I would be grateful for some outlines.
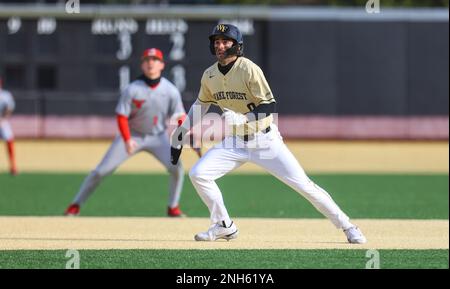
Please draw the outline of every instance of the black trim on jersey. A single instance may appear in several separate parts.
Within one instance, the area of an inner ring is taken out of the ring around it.
[[[260,104],[254,109],[248,113],[247,114],[251,119],[252,120],[257,120],[262,119],[266,117],[270,116],[271,113],[275,113],[276,109],[276,103],[274,102],[270,102],[272,103],[262,103]]]
[[[160,82],[161,78],[161,76],[155,79],[151,79],[147,77],[143,74],[137,78],[137,80],[141,80],[145,82],[148,86],[153,87],[157,86]]]
[[[274,102],[275,102],[275,98],[273,97],[267,100],[262,100],[258,103],[261,104],[268,104]]]
[[[224,66],[222,66],[219,62],[218,64],[218,68],[220,72],[224,75],[230,71],[236,61],[237,61],[238,57],[236,60]]]
[[[198,99],[200,102],[205,103],[210,103],[217,104],[217,102],[215,101],[204,101],[200,99]]]

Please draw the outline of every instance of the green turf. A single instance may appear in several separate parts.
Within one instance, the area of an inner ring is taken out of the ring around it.
[[[345,212],[354,218],[448,219],[449,197],[448,175],[311,175],[313,180],[328,191]],[[303,197],[270,175],[228,175],[218,181],[223,193],[230,215],[234,217],[266,217],[317,218],[322,216]],[[82,215],[89,216],[164,216],[166,212],[168,179],[167,175],[117,174],[106,178],[82,209]],[[24,174],[14,177],[0,173],[0,215],[61,215],[66,207],[73,198],[85,176],[78,174]],[[187,176],[180,205],[190,217],[205,217],[209,215],[207,209],[195,191]]]
[[[350,268],[365,269],[366,265],[373,266],[376,257],[374,253],[363,250],[79,250],[80,268],[161,268],[184,269],[191,268],[200,269],[204,268],[215,269],[289,269],[312,268]],[[449,250],[379,250],[379,268],[383,269],[394,268],[449,268]],[[0,251],[0,268],[65,268],[68,261],[73,260],[74,254],[70,252],[60,250],[50,251],[36,251]]]

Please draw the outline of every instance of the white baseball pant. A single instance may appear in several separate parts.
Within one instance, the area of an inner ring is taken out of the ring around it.
[[[4,139],[6,141],[10,141],[14,139],[14,136],[12,131],[11,126],[9,122],[5,120],[1,121],[0,122],[0,139]]]
[[[223,141],[212,148],[200,159],[190,171],[189,175],[193,184],[201,198],[207,206],[211,215],[211,223],[225,221],[228,225],[231,221],[224,203],[221,192],[215,181],[219,178],[239,167],[246,162],[251,162],[262,167],[306,198],[319,211],[325,216],[338,228],[346,229],[352,226],[347,215],[342,211],[327,192],[310,180],[294,156],[283,142],[276,125],[272,124],[271,131],[265,134],[260,132],[253,141],[244,142],[240,137],[232,136],[226,137]]]

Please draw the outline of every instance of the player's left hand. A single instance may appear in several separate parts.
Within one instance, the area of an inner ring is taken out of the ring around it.
[[[127,153],[130,155],[134,153],[138,147],[138,145],[136,141],[132,139],[129,139],[125,144]]]

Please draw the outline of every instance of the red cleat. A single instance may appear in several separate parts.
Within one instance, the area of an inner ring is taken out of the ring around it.
[[[186,216],[181,210],[178,205],[177,207],[171,208],[169,206],[167,214],[169,217],[186,217]]]
[[[71,204],[66,210],[64,214],[66,216],[77,216],[79,215],[80,207],[78,204]]]

